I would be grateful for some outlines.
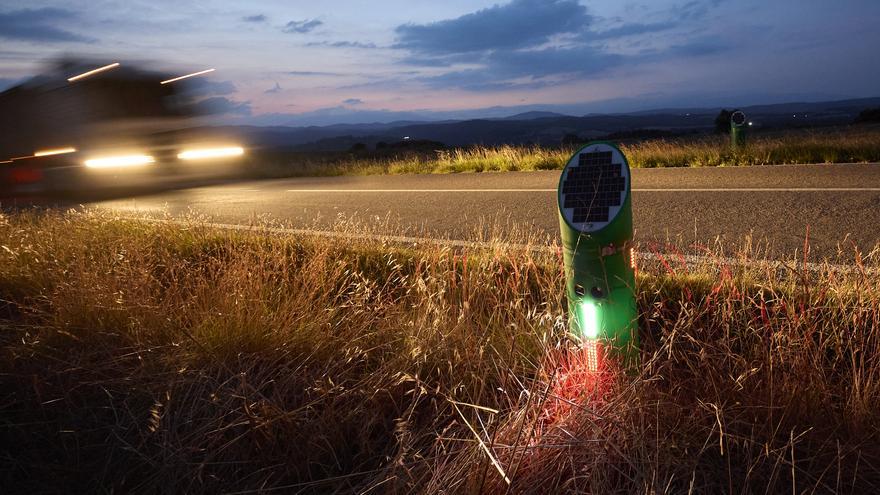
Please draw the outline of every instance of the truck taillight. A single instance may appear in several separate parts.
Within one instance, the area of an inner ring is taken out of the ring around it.
[[[16,184],[25,184],[39,182],[43,179],[44,176],[42,170],[36,168],[26,167],[20,167],[18,168],[14,168],[9,171],[9,178],[11,183]]]

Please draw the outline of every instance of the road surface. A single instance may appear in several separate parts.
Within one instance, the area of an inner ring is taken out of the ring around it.
[[[349,221],[381,233],[479,241],[494,226],[502,232],[513,226],[542,240],[558,235],[556,196],[559,171],[542,172],[307,178],[281,179],[199,187],[125,199],[90,203],[97,208],[149,215],[203,215],[217,223],[244,224],[273,220],[290,227],[331,230]],[[880,164],[848,164],[844,165],[803,165],[727,168],[637,169],[632,171],[635,235],[644,250],[699,252],[701,247],[720,241],[729,256],[750,240],[770,257],[785,258],[801,254],[808,237],[812,260],[835,256],[842,247],[844,259],[851,259],[855,248],[869,252],[880,240]]]

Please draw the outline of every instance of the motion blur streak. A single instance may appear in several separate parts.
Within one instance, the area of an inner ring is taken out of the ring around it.
[[[39,150],[34,153],[34,157],[39,157],[55,155],[70,153],[77,152],[76,148],[70,147],[55,149],[45,150]]]
[[[196,160],[200,159],[239,156],[245,152],[242,147],[227,147],[225,148],[213,148],[203,149],[185,150],[177,155],[178,159],[185,160]]]
[[[127,155],[123,156],[116,156],[86,160],[85,165],[90,168],[106,168],[127,167],[151,164],[154,162],[154,157],[147,155]]]
[[[208,73],[215,71],[215,68],[208,69],[201,71],[181,76],[160,82],[160,84],[166,84],[192,77]]]
[[[71,77],[66,80],[69,82],[73,82],[90,76],[108,70],[118,67],[121,64],[117,62],[108,65],[97,68],[75,76]]]

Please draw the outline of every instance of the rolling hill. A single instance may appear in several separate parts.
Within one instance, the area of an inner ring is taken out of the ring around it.
[[[526,112],[499,119],[479,119],[430,122],[406,121],[364,124],[339,124],[327,126],[282,127],[237,126],[231,129],[245,136],[251,146],[305,151],[344,150],[359,142],[370,145],[382,142],[395,142],[404,139],[439,141],[449,146],[515,144],[557,144],[568,134],[587,139],[623,133],[636,133],[640,131],[659,131],[678,134],[708,132],[714,127],[714,120],[721,108],[668,108],[623,114],[594,114],[583,116],[570,116],[554,112]],[[880,98],[857,99],[822,102],[796,102],[750,106],[741,108],[756,126],[766,128],[800,127],[850,124],[864,108],[880,107]]]

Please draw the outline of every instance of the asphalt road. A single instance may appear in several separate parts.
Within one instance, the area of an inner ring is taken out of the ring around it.
[[[131,213],[154,215],[202,215],[214,222],[240,224],[277,221],[291,227],[329,230],[356,224],[373,232],[464,240],[480,240],[492,232],[505,232],[512,228],[543,240],[558,235],[556,193],[559,171],[543,172],[308,178],[282,179],[200,187],[132,198],[91,203],[95,207]],[[844,259],[852,259],[855,248],[868,252],[880,242],[880,164],[850,164],[842,165],[804,165],[726,168],[637,169],[632,171],[635,235],[644,250],[700,252],[703,246],[720,242],[728,256],[749,242],[773,258],[802,256],[805,240],[809,239],[811,260],[836,257],[840,246]]]

